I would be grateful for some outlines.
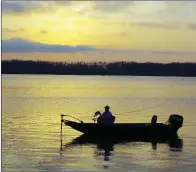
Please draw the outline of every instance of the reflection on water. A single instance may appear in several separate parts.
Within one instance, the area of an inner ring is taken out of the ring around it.
[[[139,142],[150,143],[151,145],[152,150],[157,150],[157,145],[159,144],[163,144],[167,145],[169,151],[177,151],[181,152],[183,149],[183,140],[179,138],[175,138],[167,140],[132,140],[128,139],[126,140],[110,139],[99,137],[91,137],[83,135],[80,136],[74,139],[70,142],[64,145],[62,143],[63,138],[62,140],[61,138],[61,149],[60,154],[62,154],[67,150],[71,148],[72,150],[74,147],[88,145],[95,145],[94,152],[94,157],[100,156],[103,157],[104,161],[108,161],[110,160],[110,156],[114,155],[113,152],[115,149],[115,145],[125,145],[130,144],[131,146],[126,148],[128,148],[131,149],[138,146],[137,143]],[[106,166],[104,166],[104,168],[109,168]]]

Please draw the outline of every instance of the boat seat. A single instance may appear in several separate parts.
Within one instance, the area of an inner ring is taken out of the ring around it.
[[[155,115],[153,115],[151,120],[151,124],[156,124],[157,122],[157,116]]]

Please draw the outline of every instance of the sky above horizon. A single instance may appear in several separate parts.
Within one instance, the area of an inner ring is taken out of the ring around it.
[[[196,2],[192,1],[27,1],[9,1],[3,0],[2,5],[2,26],[3,52],[2,59],[26,59],[39,60],[66,61],[117,61],[121,60],[132,61],[151,61],[155,62],[184,61],[189,61],[196,62]],[[26,46],[30,49],[27,53]]]

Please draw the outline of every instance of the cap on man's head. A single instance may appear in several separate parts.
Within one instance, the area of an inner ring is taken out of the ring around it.
[[[109,106],[105,106],[106,109],[110,109],[110,107]]]

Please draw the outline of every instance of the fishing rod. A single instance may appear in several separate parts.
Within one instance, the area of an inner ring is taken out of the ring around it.
[[[70,117],[79,121],[82,123],[84,122],[79,119],[75,117],[68,115],[66,115],[62,114],[61,116],[63,121],[63,117],[65,116]]]

